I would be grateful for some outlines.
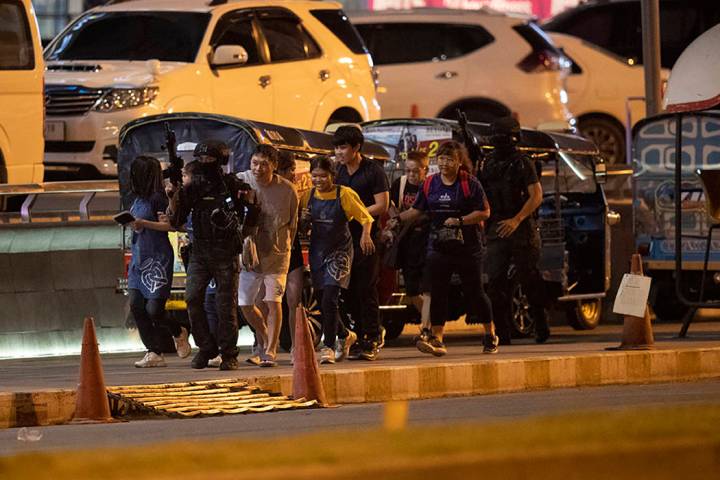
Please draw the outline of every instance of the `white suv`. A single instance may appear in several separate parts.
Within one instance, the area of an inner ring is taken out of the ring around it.
[[[566,105],[568,99],[563,85],[570,64],[538,25],[524,18],[487,10],[467,11],[436,9],[412,10],[351,15],[352,20],[370,50],[379,75],[379,98],[385,118],[414,116],[456,118],[455,108],[463,109],[470,120],[485,121],[511,114],[516,115],[522,125],[537,128],[570,128],[573,120]]]
[[[224,0],[137,0],[116,3],[91,10],[74,21],[59,34],[46,49],[46,172],[68,171],[85,176],[117,174],[117,136],[121,127],[132,119],[157,113],[191,111],[224,114],[305,129],[321,130],[329,123],[362,121],[379,118],[371,59],[362,41],[338,4],[319,1],[245,0],[228,3]]]

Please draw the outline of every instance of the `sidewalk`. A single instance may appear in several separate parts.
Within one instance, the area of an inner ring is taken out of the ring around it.
[[[591,331],[574,331],[568,327],[555,327],[549,343],[537,345],[531,339],[517,340],[513,346],[502,347],[497,355],[482,355],[480,329],[456,326],[446,337],[449,353],[446,357],[437,358],[419,353],[411,342],[416,327],[410,326],[398,340],[388,343],[377,362],[347,361],[331,366],[322,366],[320,371],[330,403],[355,403],[493,393],[566,387],[696,380],[720,375],[720,322],[693,323],[687,339],[678,339],[679,324],[654,325],[656,350],[612,352],[604,348],[620,344],[622,325],[603,326]],[[27,425],[63,423],[71,418],[74,409],[79,367],[79,356],[0,361],[0,428]],[[292,371],[288,354],[280,355],[278,368],[263,369],[244,364],[235,372],[221,372],[216,369],[194,370],[189,367],[189,360],[168,356],[168,368],[136,369],[132,363],[141,357],[142,353],[102,355],[106,385],[130,385],[230,378],[241,379],[284,394],[292,393]],[[241,352],[241,361],[247,352]]]

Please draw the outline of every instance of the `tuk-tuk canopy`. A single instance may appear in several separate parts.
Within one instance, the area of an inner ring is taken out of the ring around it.
[[[720,25],[716,25],[698,37],[686,48],[673,66],[668,82],[665,100],[666,108],[669,112],[689,112],[709,109],[720,106],[720,47]]]
[[[442,142],[450,140],[462,141],[461,127],[456,120],[434,119],[390,119],[366,122],[361,125],[366,138],[383,146],[389,151],[392,160],[398,161],[400,154],[418,148],[428,152],[429,157],[434,157],[433,153]],[[597,147],[589,140],[572,134],[528,129],[523,128],[519,148],[530,153],[548,153],[560,151],[570,154],[591,155],[600,155]],[[468,131],[475,139],[480,147],[487,150],[492,149],[490,142],[491,128],[489,123],[468,122]]]
[[[316,155],[331,155],[334,150],[331,134],[309,131],[221,115],[202,113],[174,113],[150,116],[135,120],[125,125],[119,134],[118,173],[123,207],[128,209],[131,199],[129,188],[129,171],[131,162],[140,154],[155,156],[166,166],[169,161],[167,150],[167,127],[175,133],[177,153],[185,162],[191,161],[194,147],[196,143],[209,140],[220,140],[228,144],[230,151],[228,173],[245,171],[249,169],[250,159],[257,144],[269,144],[281,150],[292,151],[302,158],[309,158]],[[383,162],[388,159],[388,153],[383,147],[367,141],[363,146],[362,153],[367,157]]]

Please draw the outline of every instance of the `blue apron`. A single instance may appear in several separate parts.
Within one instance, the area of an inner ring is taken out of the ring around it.
[[[132,232],[132,258],[128,274],[128,288],[139,290],[145,299],[169,299],[173,273],[174,254],[167,232],[152,230],[146,228],[139,232]],[[140,218],[151,221],[158,221],[156,212],[151,201],[137,197],[130,210],[134,218]]]
[[[336,198],[332,200],[323,200],[315,197],[315,188],[312,189],[308,206],[310,211],[312,226],[310,248],[310,266],[313,284],[315,288],[322,288],[335,285],[344,288],[348,287],[350,279],[350,270],[353,258],[353,245],[346,214],[341,204],[340,193],[341,187],[337,185]]]

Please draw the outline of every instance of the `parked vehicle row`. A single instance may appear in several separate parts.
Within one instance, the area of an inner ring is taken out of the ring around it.
[[[399,117],[429,117],[454,118],[458,107],[473,121],[488,121],[511,113],[525,126],[546,129],[576,129],[596,144],[608,164],[625,163],[626,98],[643,96],[639,0],[587,1],[542,24],[550,36],[529,18],[484,10],[419,9],[392,12],[352,14],[352,22],[337,3],[310,1],[132,0],[94,8],[77,18],[50,43],[41,59],[35,18],[29,0],[1,0],[0,19],[0,182],[33,183],[43,178],[40,124],[43,113],[40,96],[45,65],[44,170],[46,179],[117,176],[117,136],[120,128],[133,119],[164,112],[203,111],[317,130],[337,122],[358,122],[380,119]],[[701,32],[720,21],[720,3],[701,0],[661,0],[663,66],[670,66],[682,49]],[[629,103],[633,124],[645,117],[642,101]]]

